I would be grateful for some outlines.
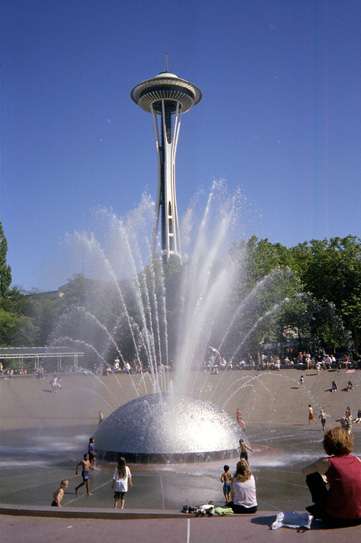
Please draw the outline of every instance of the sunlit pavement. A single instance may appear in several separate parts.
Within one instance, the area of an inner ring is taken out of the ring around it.
[[[349,404],[355,413],[360,406],[361,372],[353,374],[354,389],[352,393],[342,392],[342,385],[348,377],[343,373],[337,374],[341,391],[331,395],[328,390],[331,374],[306,375],[304,387],[297,386],[299,372],[288,371],[279,373],[248,374],[244,372],[231,372],[224,376],[198,376],[205,384],[202,389],[208,396],[216,395],[221,404],[235,382],[239,388],[227,407],[231,414],[239,405],[248,423],[247,435],[254,450],[249,459],[256,478],[260,512],[255,517],[196,519],[175,518],[115,520],[40,518],[0,516],[0,543],[36,541],[97,541],[106,534],[107,541],[170,541],[203,542],[262,541],[271,537],[291,542],[296,537],[303,537],[310,541],[361,541],[361,527],[338,530],[313,530],[302,535],[284,528],[271,533],[269,526],[278,510],[303,510],[310,501],[301,472],[301,467],[322,454],[322,433],[319,424],[308,425],[306,421],[307,404],[311,402],[318,409],[321,404],[329,415],[326,424],[331,425]],[[112,511],[112,467],[99,465],[92,475],[92,496],[75,496],[74,489],[81,479],[75,476],[75,464],[79,461],[96,426],[97,412],[115,400],[120,389],[123,402],[131,399],[128,375],[118,379],[105,378],[106,388],[96,380],[86,377],[64,379],[65,387],[61,394],[52,396],[43,383],[33,380],[1,382],[0,503],[49,506],[53,493],[61,479],[70,479],[70,485],[64,499],[64,511],[76,508],[96,508]],[[132,466],[135,485],[127,495],[127,512],[142,509],[149,512],[179,511],[184,504],[196,505],[208,502],[222,503],[223,499],[219,477],[223,462],[156,466]],[[361,425],[354,425],[355,453],[361,454]]]
[[[238,543],[242,541],[254,542],[279,541],[291,542],[298,541],[316,542],[341,543],[346,542],[355,543],[360,541],[361,533],[361,527],[357,527],[337,529],[327,529],[317,526],[309,531],[299,533],[299,531],[285,528],[271,531],[270,526],[275,514],[268,512],[261,512],[256,515],[232,518],[192,518],[120,520],[73,519],[69,518],[62,519],[52,518],[1,516],[1,543],[36,543],[61,541],[63,543],[93,543],[106,540],[106,543],[121,543],[135,542],[150,543],[161,542],[182,543]]]

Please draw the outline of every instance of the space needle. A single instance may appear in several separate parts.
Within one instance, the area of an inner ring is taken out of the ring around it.
[[[161,238],[161,246],[163,255],[168,258],[172,255],[176,255],[181,259],[181,244],[177,206],[176,193],[175,162],[182,113],[188,111],[201,100],[202,96],[200,89],[190,82],[168,71],[164,71],[152,78],[144,81],[135,86],[131,92],[131,99],[144,110],[152,113],[154,127],[159,168],[158,186],[156,206],[155,240],[157,236],[160,222]]]

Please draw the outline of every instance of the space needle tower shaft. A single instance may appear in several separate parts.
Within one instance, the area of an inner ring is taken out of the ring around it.
[[[176,155],[181,119],[181,114],[187,111],[201,100],[202,95],[200,90],[193,84],[169,72],[161,72],[160,74],[137,85],[131,92],[131,99],[145,111],[152,113],[153,120],[159,169],[156,207],[155,240],[157,236],[160,224],[162,254],[168,258],[172,255],[178,255],[181,259],[181,244],[176,195],[176,180],[175,171]]]

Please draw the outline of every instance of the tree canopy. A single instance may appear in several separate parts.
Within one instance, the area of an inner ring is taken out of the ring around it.
[[[352,235],[342,238],[338,237],[322,240],[313,240],[290,247],[253,236],[234,245],[229,253],[237,268],[238,278],[226,309],[233,316],[233,325],[223,346],[224,354],[229,357],[247,352],[255,353],[272,344],[275,350],[287,349],[291,344],[297,349],[344,351],[352,349],[359,352],[361,344],[361,239]],[[132,280],[113,283],[86,278],[81,275],[75,276],[55,292],[25,295],[11,285],[11,270],[7,262],[7,241],[0,223],[0,345],[44,345],[58,339],[75,338],[84,345],[92,343],[99,356],[117,356],[116,343],[120,344],[125,358],[140,356],[145,347],[142,330],[154,326],[163,327],[165,322],[163,315],[156,323],[141,313],[135,287],[139,287],[145,301],[148,289],[154,288],[157,294],[147,301],[153,319],[159,309],[167,314],[168,327],[166,331],[171,345],[174,339],[179,318],[180,288],[184,268],[179,261],[171,261],[164,266],[162,280],[157,279],[158,262],[152,262]],[[165,346],[160,343],[153,348],[164,352]],[[216,344],[219,339],[215,330],[211,339]],[[168,355],[172,357],[172,347]]]

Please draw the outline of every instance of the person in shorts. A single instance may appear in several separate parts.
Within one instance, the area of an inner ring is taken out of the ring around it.
[[[233,478],[228,465],[224,465],[224,469],[220,477],[220,480],[223,484],[223,492],[226,504],[230,503],[232,501],[231,490],[232,480]]]
[[[114,501],[113,505],[116,509],[120,503],[120,509],[123,510],[125,506],[125,497],[127,493],[129,488],[133,486],[132,476],[131,472],[129,468],[126,464],[126,461],[124,457],[120,457],[116,468],[113,475],[112,488],[114,491]]]
[[[322,427],[323,432],[325,432],[326,418],[326,414],[323,408],[321,408],[320,412],[319,417]]]
[[[75,474],[78,475],[78,467],[81,466],[81,470],[82,481],[75,489],[75,494],[78,495],[78,489],[85,485],[86,489],[86,493],[88,497],[89,496],[91,495],[89,486],[90,470],[93,469],[88,454],[84,454],[83,459],[77,464]]]
[[[245,440],[241,438],[239,441],[239,449],[238,447],[239,452],[241,461],[243,459],[247,461],[245,462],[249,462],[248,457],[248,452],[253,452],[253,450],[250,446],[246,444]]]

